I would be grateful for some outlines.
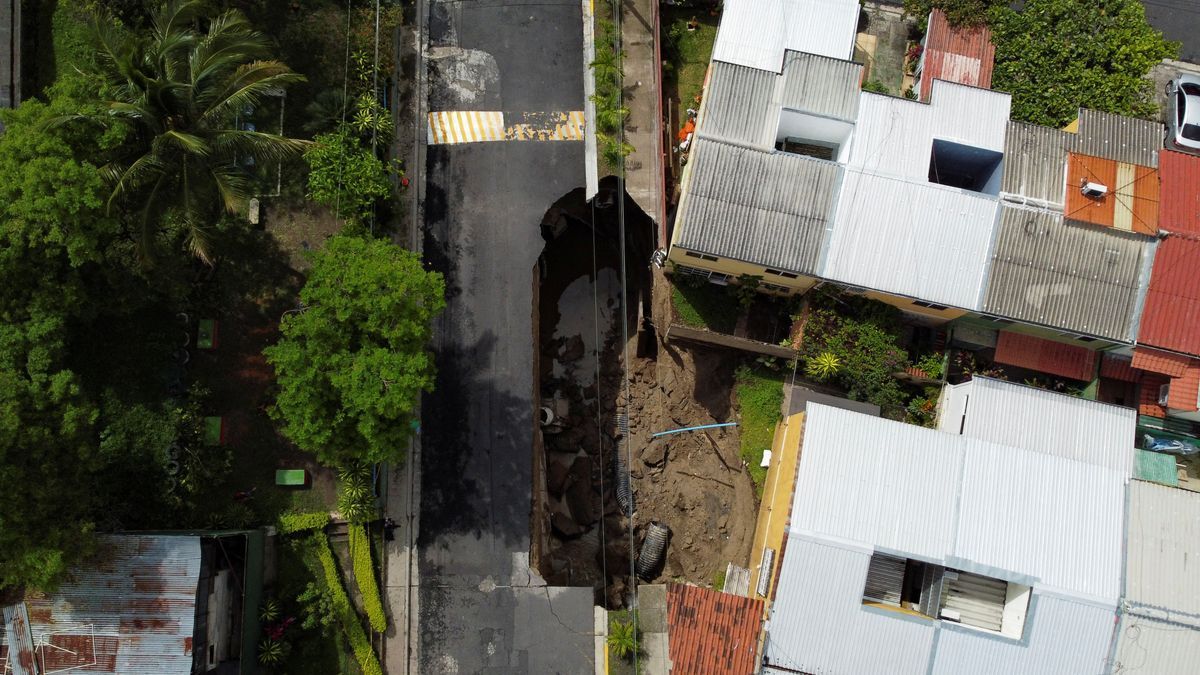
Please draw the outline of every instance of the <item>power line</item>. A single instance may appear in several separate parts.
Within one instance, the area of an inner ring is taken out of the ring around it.
[[[346,23],[345,40],[346,44],[343,77],[343,96],[341,102],[341,119],[339,130],[344,133],[348,103],[348,82],[350,59],[350,37],[352,9],[350,0],[346,1]],[[344,185],[343,178],[346,159],[343,155],[338,168],[338,189],[335,198],[335,220],[340,220],[340,206],[341,196]]]

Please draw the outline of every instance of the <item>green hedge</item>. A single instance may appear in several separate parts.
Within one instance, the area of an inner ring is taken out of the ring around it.
[[[338,619],[343,631],[351,646],[354,655],[364,675],[384,675],[381,666],[369,640],[350,602],[342,583],[337,564],[330,546],[323,535],[313,535],[313,545],[323,569],[325,584],[329,592]]]
[[[329,523],[329,514],[324,512],[310,512],[306,513],[285,513],[280,516],[278,528],[280,534],[288,534],[323,528]]]
[[[370,626],[376,632],[386,632],[387,621],[375,575],[369,536],[365,524],[350,524],[348,538],[354,574]]]

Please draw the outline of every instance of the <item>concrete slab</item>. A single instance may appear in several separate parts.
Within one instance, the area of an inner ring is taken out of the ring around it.
[[[911,22],[902,18],[902,7],[876,2],[868,2],[863,5],[864,12],[867,16],[866,26],[856,40],[856,54],[869,55],[867,79],[879,82],[888,88],[889,92],[896,95],[901,95],[904,82],[904,59]]]
[[[621,20],[623,45],[626,56],[624,62],[624,101],[631,114],[626,126],[626,140],[636,149],[626,160],[626,190],[638,205],[658,224],[662,217],[664,180],[661,141],[661,62],[657,46],[658,24],[658,0],[621,0],[622,15]]]

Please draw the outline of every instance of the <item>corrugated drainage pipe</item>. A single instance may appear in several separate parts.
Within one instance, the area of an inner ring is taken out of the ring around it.
[[[616,498],[618,506],[624,515],[629,516],[633,513],[635,505],[634,496],[630,482],[630,475],[625,462],[618,447],[614,453],[614,467],[616,482]]]
[[[656,577],[665,558],[670,532],[667,526],[656,521],[652,521],[649,525],[636,564],[636,572],[639,578],[649,581]]]

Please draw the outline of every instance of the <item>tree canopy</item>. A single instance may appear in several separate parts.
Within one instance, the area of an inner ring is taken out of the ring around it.
[[[211,230],[221,213],[242,214],[255,189],[252,168],[266,161],[278,161],[301,153],[306,142],[239,126],[235,120],[287,85],[305,79],[282,63],[271,59],[268,38],[252,28],[242,13],[233,10],[211,17],[205,16],[205,4],[199,0],[172,0],[152,14],[148,31],[128,32],[100,15],[91,25],[97,47],[97,62],[109,97],[92,120],[126,126],[131,139],[101,171],[111,186],[110,204],[123,208],[144,257],[156,251],[159,236],[178,233],[186,247],[205,262],[212,260]],[[207,19],[207,30],[200,32],[196,27],[201,19]]]
[[[433,356],[427,351],[432,319],[445,307],[442,275],[424,270],[417,255],[383,240],[341,235],[328,240],[324,249],[310,254],[313,265],[301,294],[302,309],[283,318],[280,342],[264,351],[268,360],[275,367],[278,391],[273,413],[288,438],[327,465],[342,466],[357,462],[396,460],[402,457],[420,395],[432,389],[434,378]]]
[[[1151,116],[1156,112],[1152,82],[1144,78],[1152,66],[1163,59],[1177,56],[1178,48],[1147,23],[1143,6],[1138,0],[1026,0],[1020,12],[1005,5],[993,9],[990,23],[996,51],[992,88],[1012,93],[1012,119],[1060,128],[1077,117],[1079,107],[1131,116]]]

